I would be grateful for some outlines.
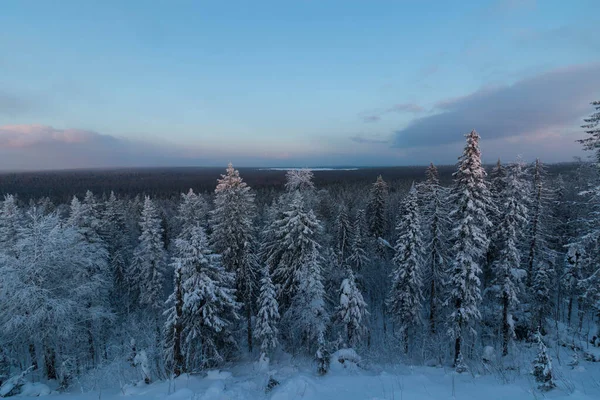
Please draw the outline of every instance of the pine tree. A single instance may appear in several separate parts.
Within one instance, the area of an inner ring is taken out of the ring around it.
[[[448,193],[446,189],[439,184],[439,177],[437,168],[431,163],[426,172],[426,181],[419,186],[419,193],[422,198],[423,208],[423,228],[425,243],[424,277],[425,283],[424,287],[428,289],[429,302],[429,327],[432,334],[436,333],[436,326],[443,301],[443,291],[447,278],[448,253],[447,253],[449,221],[447,217],[447,208],[446,201]]]
[[[255,331],[255,336],[260,343],[261,360],[266,360],[271,353],[279,346],[278,337],[278,326],[280,317],[278,309],[279,307],[276,297],[276,289],[272,282],[268,267],[262,268],[262,274],[258,304],[258,309],[256,326]]]
[[[164,275],[166,258],[163,239],[163,230],[159,216],[156,208],[150,197],[146,196],[139,225],[141,229],[141,233],[138,246],[135,248],[133,256],[133,268],[139,288],[139,303],[142,307],[146,307],[154,313],[158,313],[163,307],[164,301],[163,297],[164,289]]]
[[[349,347],[355,347],[368,330],[366,326],[366,319],[368,315],[367,306],[359,289],[356,284],[355,278],[352,271],[349,267],[347,270],[347,277],[341,282],[340,290],[339,305],[337,311],[337,319],[342,325],[347,338],[347,343]]]
[[[244,305],[247,325],[247,342],[249,351],[252,351],[252,324],[253,304],[255,299],[257,262],[254,247],[254,230],[253,221],[255,214],[254,195],[230,162],[227,169],[227,173],[218,180],[218,184],[215,190],[215,208],[211,214],[211,226],[213,230],[211,240],[215,251],[222,256],[221,262],[226,270],[235,274],[238,301]]]
[[[387,221],[386,210],[388,198],[388,191],[387,184],[383,179],[381,175],[379,175],[371,190],[369,202],[367,207],[369,230],[372,236],[376,238],[383,238],[387,231]]]
[[[466,135],[467,141],[463,154],[459,159],[457,172],[454,173],[454,184],[451,192],[450,201],[453,206],[450,216],[454,222],[453,235],[454,243],[452,250],[454,258],[450,273],[450,294],[449,303],[454,309],[450,316],[450,325],[449,334],[455,339],[455,367],[461,355],[462,343],[469,328],[472,333],[476,333],[473,326],[481,317],[478,306],[481,300],[480,281],[481,268],[480,263],[487,250],[489,242],[486,232],[491,223],[487,215],[488,211],[492,206],[490,194],[485,181],[486,173],[482,166],[479,145],[480,136],[474,130]]]
[[[494,284],[498,289],[498,296],[502,309],[502,331],[503,355],[507,356],[509,341],[514,337],[514,327],[512,317],[512,311],[519,302],[518,295],[520,283],[518,279],[521,260],[521,255],[519,247],[523,229],[527,224],[526,189],[522,174],[522,168],[520,163],[515,163],[509,168],[500,206],[503,217],[502,221],[497,232],[497,236],[500,248],[498,258],[495,262],[493,270],[494,276]]]
[[[547,391],[553,389],[556,385],[553,374],[552,361],[550,355],[548,354],[546,346],[543,341],[539,330],[536,334],[536,339],[538,343],[539,349],[537,357],[533,362],[533,368],[532,373],[539,384],[538,387],[540,390]]]
[[[594,107],[596,111],[583,121],[586,123],[581,127],[586,129],[586,133],[590,136],[584,139],[578,140],[578,142],[582,143],[584,149],[595,152],[594,156],[596,160],[596,162],[600,167],[600,101],[594,101],[590,103]]]
[[[183,310],[184,326],[182,330],[183,341],[186,346],[187,363],[190,368],[197,366],[203,368],[217,365],[226,360],[228,351],[236,347],[231,331],[232,325],[239,317],[237,313],[241,305],[235,301],[236,296],[234,287],[235,277],[233,273],[226,271],[220,263],[220,257],[212,253],[208,246],[208,242],[203,228],[198,226],[191,230],[189,239],[176,239],[175,244],[179,255],[174,261],[181,264],[183,299]]]
[[[421,231],[421,225],[418,204],[418,195],[414,184],[403,202],[401,216],[396,229],[398,236],[395,247],[395,255],[393,259],[394,269],[392,275],[392,285],[387,302],[391,313],[397,320],[403,338],[405,354],[409,349],[409,339],[421,322],[421,306],[423,301],[422,288],[422,276],[423,265]]]

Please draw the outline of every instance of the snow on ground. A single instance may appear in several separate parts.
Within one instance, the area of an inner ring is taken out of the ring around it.
[[[482,399],[486,400],[505,399],[538,399],[542,398],[579,400],[600,399],[600,363],[581,362],[572,369],[565,362],[563,366],[555,365],[559,388],[545,394],[535,389],[536,383],[523,367],[522,372],[508,371],[502,374],[494,373],[479,375],[469,373],[457,374],[450,369],[431,367],[414,367],[399,365],[389,367],[369,366],[364,369],[335,366],[330,373],[323,377],[316,376],[307,363],[301,367],[290,364],[283,366],[273,366],[271,371],[280,384],[267,394],[264,390],[268,380],[267,375],[257,372],[254,364],[238,365],[227,371],[210,371],[204,376],[182,376],[173,381],[158,382],[148,385],[142,383],[136,386],[130,385],[101,392],[52,394],[49,398],[57,400],[90,400],[94,399],[113,400],[119,399],[178,400],[224,400],[251,399],[289,400],[296,399],[314,400],[321,399],[370,400],[415,399],[419,400],[456,399]],[[20,398],[37,398],[23,396]]]

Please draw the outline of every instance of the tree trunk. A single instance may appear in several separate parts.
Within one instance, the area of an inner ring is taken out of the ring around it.
[[[46,377],[50,380],[57,380],[56,361],[56,357],[54,349],[48,346],[47,346],[45,350],[44,363],[45,363]]]
[[[252,353],[253,349],[252,332],[252,315],[250,303],[250,299],[247,299],[246,306],[247,331],[247,339],[249,352]]]
[[[503,346],[502,355],[504,356],[508,355],[508,346],[510,338],[510,329],[508,307],[509,309],[509,298],[507,293],[503,293],[503,317],[502,315],[503,320],[502,326],[503,336]]]
[[[567,313],[567,326],[570,327],[571,323],[572,312],[573,304],[573,298],[574,297],[570,296],[568,304]]]
[[[29,352],[31,360],[31,364],[32,364],[34,370],[37,370],[38,368],[38,361],[36,352],[35,347],[33,343],[30,343],[29,346]]]
[[[181,321],[183,314],[183,297],[181,287],[181,279],[179,276],[176,283],[177,287],[175,310],[177,320],[174,325],[173,352],[173,373],[176,378],[183,372],[185,372],[184,358],[182,353],[181,344],[181,336],[182,326]]]
[[[431,284],[431,288],[430,309],[430,330],[433,336],[436,332],[435,321],[436,307],[435,300],[436,292],[435,283],[434,279],[432,279]]]

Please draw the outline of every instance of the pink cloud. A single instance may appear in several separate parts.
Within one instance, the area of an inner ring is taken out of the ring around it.
[[[0,126],[0,148],[21,148],[54,143],[69,144],[88,143],[101,138],[105,136],[91,131],[76,129],[58,129],[48,126],[33,124],[28,125],[10,125]]]

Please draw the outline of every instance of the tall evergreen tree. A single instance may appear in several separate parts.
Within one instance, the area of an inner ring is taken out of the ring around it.
[[[226,271],[220,263],[220,257],[212,253],[208,246],[208,242],[204,229],[199,226],[192,228],[187,239],[179,238],[175,241],[178,256],[173,260],[181,266],[181,273],[183,297],[182,313],[183,317],[182,340],[185,346],[188,369],[198,367],[203,368],[217,365],[226,360],[228,351],[236,348],[232,333],[232,324],[239,318],[238,313],[240,306],[235,299],[235,275],[231,272]]]
[[[270,354],[279,346],[278,335],[279,331],[278,327],[280,316],[278,309],[279,307],[276,297],[276,289],[272,281],[268,267],[263,267],[258,303],[258,309],[255,336],[260,341],[261,360],[266,361]]]
[[[387,184],[383,179],[381,175],[379,175],[371,190],[367,208],[368,216],[368,224],[371,235],[376,238],[383,238],[387,231],[387,216],[386,214],[388,198],[388,189]]]
[[[366,239],[365,232],[366,234],[365,221],[365,214],[363,209],[358,209],[355,219],[352,225],[352,232],[348,262],[354,269],[357,274],[362,274],[369,262],[369,258],[366,249]]]
[[[392,287],[388,297],[388,304],[391,313],[397,320],[404,345],[405,354],[409,352],[409,338],[415,334],[415,328],[421,324],[421,306],[423,302],[422,287],[422,277],[423,265],[420,215],[419,211],[417,190],[413,184],[403,203],[401,216],[396,229],[398,236],[395,247],[395,255],[393,259]]]
[[[590,136],[584,139],[578,140],[578,142],[582,143],[585,150],[593,151],[594,153],[595,161],[599,167],[600,165],[600,101],[594,101],[590,104],[595,108],[596,112],[592,113],[588,118],[584,119],[585,124],[581,127],[586,129],[586,133]]]
[[[296,296],[303,278],[305,277],[310,266],[305,263],[314,261],[315,253],[318,257],[320,247],[316,240],[318,234],[322,228],[312,210],[306,210],[302,194],[297,191],[291,194],[289,209],[283,213],[282,218],[274,220],[270,228],[273,233],[272,241],[266,247],[266,259],[272,270],[274,283],[278,286],[278,292],[281,309],[285,311],[290,306],[292,298]]]
[[[141,229],[141,234],[139,238],[139,243],[134,251],[132,268],[138,283],[139,297],[139,304],[157,315],[160,310],[162,310],[164,302],[164,277],[166,257],[163,239],[163,230],[157,209],[149,196],[146,195],[139,225]]]
[[[347,338],[347,344],[351,347],[355,347],[363,336],[367,333],[366,319],[368,315],[367,305],[363,298],[362,294],[356,284],[355,278],[352,271],[349,267],[347,270],[347,277],[341,282],[340,290],[339,305],[337,309],[337,319],[342,325]]]
[[[349,220],[348,209],[346,205],[342,204],[339,208],[335,224],[335,245],[338,255],[340,265],[343,264],[351,252],[352,227]]]
[[[426,172],[426,181],[419,186],[419,193],[422,198],[423,208],[423,226],[425,255],[423,276],[425,281],[425,287],[427,291],[429,308],[429,327],[431,333],[435,333],[443,300],[443,290],[447,279],[448,253],[447,249],[449,220],[447,216],[447,189],[439,185],[438,169],[431,163]]]
[[[20,209],[18,208],[16,198],[12,195],[9,194],[4,196],[4,200],[0,209],[0,244],[4,250],[5,253],[13,257],[17,256],[17,250],[16,245],[19,238],[19,230],[22,223],[22,219],[23,217]]]
[[[494,283],[498,290],[498,297],[500,301],[502,310],[502,355],[507,355],[510,340],[514,337],[514,326],[512,318],[512,311],[519,301],[518,296],[520,283],[518,279],[521,261],[521,255],[519,247],[523,230],[527,222],[526,191],[525,184],[522,174],[522,168],[520,163],[514,163],[509,169],[500,207],[503,218],[498,230],[497,235],[499,242],[499,256],[493,265]]]
[[[480,280],[481,268],[481,261],[487,250],[489,243],[486,231],[490,227],[491,223],[488,217],[488,211],[492,206],[490,194],[485,181],[486,173],[481,162],[481,153],[479,147],[480,136],[474,130],[466,135],[467,142],[463,154],[459,159],[458,168],[454,175],[454,184],[451,192],[450,201],[453,207],[450,216],[454,222],[453,234],[454,244],[452,248],[453,260],[450,272],[450,293],[449,302],[453,308],[449,321],[450,325],[449,332],[455,341],[455,367],[462,356],[462,345],[466,334],[470,332],[475,333],[474,325],[480,318],[479,304],[481,300]]]
[[[211,214],[211,226],[213,230],[211,240],[214,250],[222,256],[221,262],[226,270],[235,274],[238,301],[244,305],[247,327],[247,343],[249,351],[252,351],[252,319],[257,279],[256,274],[257,263],[255,251],[253,221],[255,214],[254,195],[249,187],[242,179],[230,163],[227,168],[227,172],[218,180],[218,184],[215,190],[215,208]]]

